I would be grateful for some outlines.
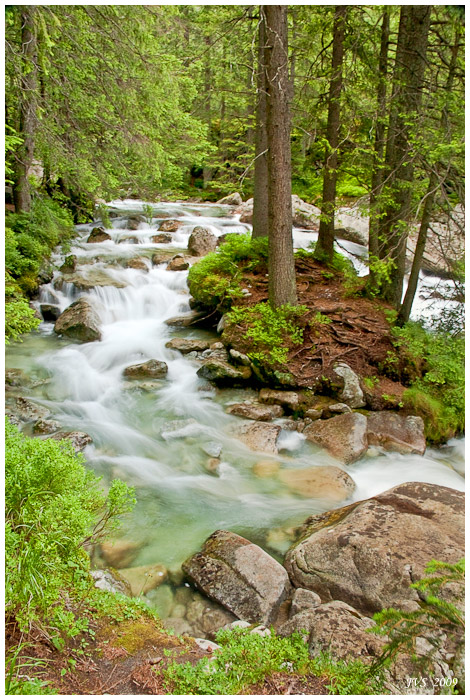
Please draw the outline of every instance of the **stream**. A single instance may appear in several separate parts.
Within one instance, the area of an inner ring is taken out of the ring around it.
[[[113,239],[99,243],[85,243],[94,224],[79,225],[70,253],[77,256],[77,273],[91,282],[86,292],[69,283],[57,284],[62,273],[55,272],[53,281],[41,287],[38,303],[56,303],[62,311],[81,295],[96,301],[102,324],[102,342],[80,343],[55,335],[52,323],[44,322],[21,342],[7,346],[6,367],[23,370],[33,384],[21,394],[45,406],[64,429],[87,432],[94,440],[84,451],[88,466],[103,478],[104,487],[117,477],[135,487],[137,504],[132,514],[123,517],[122,532],[116,536],[139,544],[132,567],[160,563],[174,574],[174,583],[166,585],[167,595],[158,589],[148,594],[147,599],[165,617],[170,616],[169,596],[175,593],[180,564],[199,549],[207,536],[217,529],[233,530],[258,544],[280,560],[291,542],[292,530],[309,516],[345,504],[322,499],[306,498],[292,492],[276,477],[262,478],[255,466],[261,462],[279,463],[280,470],[316,466],[341,465],[298,433],[281,430],[278,456],[253,453],[231,434],[231,428],[243,420],[224,412],[227,405],[254,397],[257,393],[248,389],[217,389],[196,376],[200,363],[166,347],[172,337],[219,339],[217,334],[202,329],[170,327],[165,320],[190,312],[187,271],[167,272],[165,263],[152,267],[151,256],[158,251],[184,252],[193,227],[203,226],[219,236],[228,232],[245,232],[252,227],[240,223],[229,207],[209,204],[153,203],[153,215],[136,230],[127,229],[129,215],[142,213],[144,203],[137,200],[111,201],[112,228],[106,229]],[[459,438],[440,449],[428,449],[424,456],[372,453],[345,469],[358,484],[352,500],[367,498],[406,481],[422,481],[464,490],[464,440]],[[163,380],[131,381],[122,375],[125,367],[153,358],[168,363],[168,374]],[[183,222],[170,243],[151,243],[162,221],[169,217]],[[295,246],[305,246],[316,237],[312,232],[294,230]],[[146,262],[146,269],[124,268],[126,260],[139,256]],[[208,470],[209,459],[221,459],[216,473]],[[53,263],[60,267],[65,255],[56,253]],[[355,253],[359,247],[345,243]]]

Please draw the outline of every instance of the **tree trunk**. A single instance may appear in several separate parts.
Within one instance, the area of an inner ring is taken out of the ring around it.
[[[255,149],[254,178],[253,213],[253,238],[267,236],[269,232],[268,217],[268,168],[267,145],[266,116],[266,75],[264,62],[265,38],[265,19],[264,14],[260,12],[258,39],[257,91],[256,116]]]
[[[275,308],[285,304],[296,304],[297,300],[292,231],[290,117],[290,89],[288,69],[287,6],[266,5],[261,8],[265,18],[266,36],[265,54],[267,105],[268,173],[269,223],[269,256],[268,260],[269,282],[269,303]]]
[[[326,138],[328,143],[325,155],[321,214],[318,239],[315,249],[315,257],[320,260],[331,261],[333,257],[334,247],[334,228],[339,137],[340,127],[340,101],[342,86],[342,72],[345,23],[347,11],[347,6],[336,6],[335,11],[333,35],[332,70],[329,91],[327,130]]]
[[[386,215],[379,229],[379,236],[385,245],[381,255],[391,260],[390,280],[384,283],[382,290],[383,297],[398,309],[401,302],[406,259],[406,246],[408,235],[408,224],[411,214],[411,200],[414,166],[414,156],[412,142],[412,133],[418,126],[422,93],[431,10],[431,6],[401,6],[396,62],[393,85],[395,93],[390,120],[386,159],[388,181],[387,186],[387,199],[392,202],[387,206]]]
[[[23,138],[23,142],[17,151],[15,157],[15,170],[13,191],[15,212],[29,212],[31,207],[31,197],[28,173],[33,161],[36,124],[37,82],[37,38],[34,23],[35,6],[23,6],[21,11],[22,31],[22,47],[23,63],[21,81],[20,110],[19,135]]]

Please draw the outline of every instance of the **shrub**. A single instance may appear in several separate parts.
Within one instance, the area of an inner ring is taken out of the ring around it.
[[[5,341],[7,344],[11,341],[20,339],[21,335],[29,332],[34,329],[39,325],[40,321],[35,315],[34,310],[29,306],[28,302],[24,297],[20,289],[11,276],[6,271],[5,278]]]
[[[82,544],[92,541],[117,526],[119,516],[132,508],[134,502],[131,490],[122,482],[114,480],[106,496],[98,487],[99,479],[85,468],[82,455],[75,455],[71,442],[25,437],[7,419],[5,435],[5,486],[6,532],[5,539],[6,561],[5,602],[7,618],[15,618],[21,629],[27,629],[32,623],[51,624],[70,632],[73,628],[73,615],[65,610],[61,602],[63,591],[71,589],[88,577],[89,561]]]
[[[232,324],[239,324],[247,327],[246,336],[252,339],[252,350],[248,351],[248,356],[262,365],[266,364],[272,366],[286,364],[290,346],[302,344],[303,340],[303,330],[299,323],[299,317],[309,312],[307,306],[292,306],[287,304],[274,309],[267,303],[259,303],[251,307],[234,307],[227,317],[227,323]]]

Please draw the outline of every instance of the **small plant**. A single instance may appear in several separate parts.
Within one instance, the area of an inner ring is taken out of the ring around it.
[[[111,228],[111,222],[108,208],[105,203],[101,203],[96,206],[96,212],[98,217],[102,223],[105,228]]]
[[[363,382],[366,387],[367,388],[371,390],[378,384],[379,380],[375,375],[370,376],[372,377],[363,377]]]
[[[146,219],[146,223],[150,226],[152,224],[153,216],[153,208],[151,204],[145,203],[142,208],[143,209],[143,213]]]
[[[323,314],[320,312],[316,312],[313,317],[311,323],[324,324],[326,325],[331,324],[332,320],[327,316]]]

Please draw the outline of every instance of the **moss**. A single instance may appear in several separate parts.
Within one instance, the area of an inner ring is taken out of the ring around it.
[[[98,632],[97,637],[97,641],[101,643],[106,642],[111,646],[125,649],[129,654],[133,654],[150,645],[170,647],[175,647],[182,646],[182,642],[178,638],[171,635],[164,631],[160,623],[143,616],[136,620],[127,620],[119,623],[113,622],[104,625]]]

